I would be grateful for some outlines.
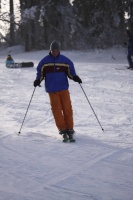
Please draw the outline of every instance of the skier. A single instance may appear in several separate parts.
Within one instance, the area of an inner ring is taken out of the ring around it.
[[[50,46],[50,50],[49,54],[40,61],[37,67],[37,72],[36,79],[33,83],[34,87],[39,86],[42,80],[45,79],[45,89],[49,96],[51,107],[51,108],[55,122],[60,134],[62,135],[64,139],[63,142],[65,142],[69,139],[71,142],[75,141],[73,138],[73,132],[74,134],[73,125],[74,127],[73,118],[73,113],[70,96],[68,88],[69,88],[68,80],[67,76],[68,77],[74,81],[82,84],[82,80],[76,74],[74,66],[72,61],[68,58],[60,53],[60,46],[58,42],[57,41],[53,41]]]
[[[129,65],[128,69],[133,69],[133,62],[132,58],[133,54],[133,36],[129,30],[127,30],[128,41],[127,46],[128,47],[127,58]]]
[[[8,55],[6,59],[6,66],[10,65],[8,64],[13,64],[14,62],[13,57],[12,59],[11,55]]]

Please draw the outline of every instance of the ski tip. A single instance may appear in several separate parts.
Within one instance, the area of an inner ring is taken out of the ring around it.
[[[69,139],[70,142],[75,142],[77,140],[73,139]]]

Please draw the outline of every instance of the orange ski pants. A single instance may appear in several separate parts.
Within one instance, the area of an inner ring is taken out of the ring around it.
[[[67,90],[61,90],[63,91],[53,92],[49,93],[50,102],[51,106],[51,108],[55,121],[56,125],[59,130],[62,129],[62,130],[69,129],[73,129],[73,114],[71,102],[70,97],[69,91]]]

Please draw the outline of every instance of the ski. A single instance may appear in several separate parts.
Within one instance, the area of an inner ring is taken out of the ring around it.
[[[24,62],[20,63],[15,63],[7,64],[6,67],[9,68],[20,68],[33,67],[34,65],[34,63],[32,62]]]
[[[77,141],[74,139],[69,139],[69,141],[72,143]]]
[[[68,142],[69,139],[68,138],[64,138],[63,141],[64,143]]]
[[[125,65],[126,69],[133,70],[133,68],[129,67],[130,66],[126,66]]]
[[[129,66],[123,66],[126,68],[114,68],[117,70],[125,70],[130,69],[128,70],[133,70],[133,68],[129,68]]]
[[[66,139],[63,139],[64,144],[65,143],[69,143],[67,142],[73,143],[77,141],[74,139],[65,138]]]
[[[117,70],[127,70],[124,68],[114,68]]]

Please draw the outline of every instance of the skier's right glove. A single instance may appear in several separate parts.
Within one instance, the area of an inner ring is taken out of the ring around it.
[[[33,83],[34,87],[39,86],[40,86],[40,80],[35,80]]]
[[[82,80],[78,77],[80,76],[73,76],[73,79],[75,82],[82,83]]]

